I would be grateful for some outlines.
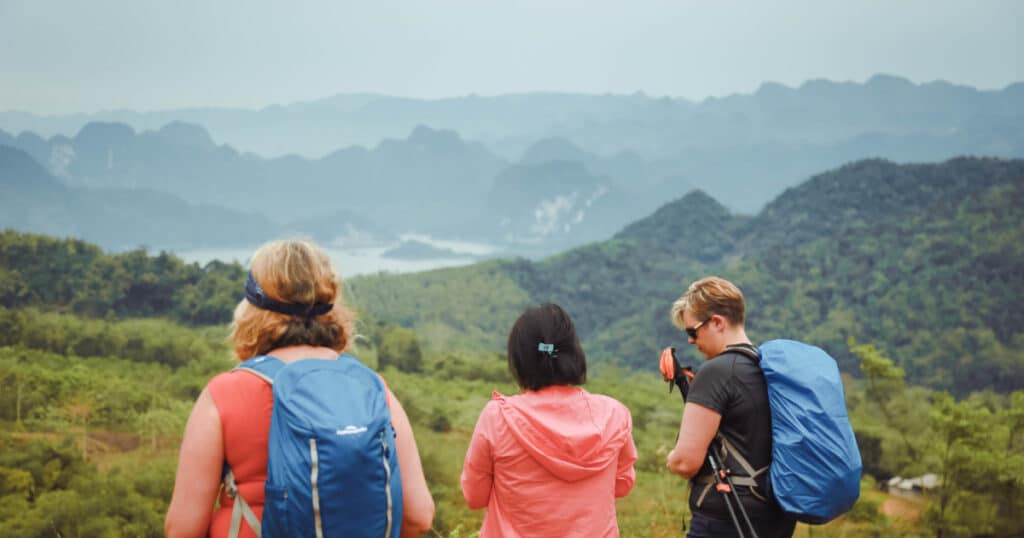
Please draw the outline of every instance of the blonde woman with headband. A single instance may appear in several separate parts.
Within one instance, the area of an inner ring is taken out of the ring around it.
[[[235,310],[230,339],[238,361],[264,356],[277,359],[285,370],[296,367],[296,362],[316,366],[324,364],[309,361],[351,361],[353,368],[363,369],[368,384],[375,385],[390,414],[394,450],[400,472],[401,520],[387,523],[397,536],[418,536],[431,528],[435,506],[427,487],[411,425],[400,403],[380,379],[349,355],[340,355],[350,347],[353,337],[353,315],[343,302],[340,281],[327,254],[312,243],[301,241],[279,241],[264,245],[254,253],[245,295]],[[265,510],[265,484],[268,473],[268,443],[274,399],[272,384],[242,367],[214,376],[199,396],[185,427],[172,499],[166,517],[165,529],[168,537],[255,537]],[[236,489],[257,521],[231,521],[235,500],[228,495]],[[320,462],[322,472],[333,462]],[[358,493],[359,483],[346,490]],[[226,480],[228,468],[233,481]],[[316,511],[318,526],[322,515]],[[333,499],[318,499],[323,504]],[[325,522],[330,514],[322,514]],[[338,435],[349,432],[339,429]]]

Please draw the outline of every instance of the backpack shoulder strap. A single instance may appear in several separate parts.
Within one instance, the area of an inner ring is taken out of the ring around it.
[[[760,353],[756,347],[750,344],[736,344],[727,346],[725,353],[734,352],[750,359],[759,364],[761,359]]]
[[[260,520],[240,493],[235,482],[233,473],[225,461],[222,480],[223,487],[228,496],[233,499],[233,503],[228,538],[238,538],[243,518],[257,537],[262,536]],[[256,375],[272,386],[275,375],[286,365],[280,359],[267,355],[262,355],[251,358],[235,366],[233,370],[240,370]]]
[[[285,366],[284,362],[275,357],[267,355],[261,355],[249,359],[235,366],[234,370],[242,370],[253,374],[261,378],[269,384],[273,385],[273,381],[277,373]]]
[[[735,474],[730,477],[734,486],[747,487],[755,498],[762,501],[767,501],[766,497],[761,494],[759,485],[757,481],[759,477],[769,471],[770,466],[755,469],[728,438],[718,431],[708,451],[716,451],[724,467],[729,457],[740,466],[744,474]],[[750,344],[735,344],[727,347],[724,353],[733,352],[750,359],[759,367],[761,358],[758,349]],[[699,509],[706,496],[715,484],[715,479],[711,473],[696,477],[696,483],[704,486],[696,504]]]

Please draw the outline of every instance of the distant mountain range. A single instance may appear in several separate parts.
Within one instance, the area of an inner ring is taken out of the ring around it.
[[[601,95],[538,93],[460,97],[426,100],[371,94],[342,94],[320,100],[269,106],[260,110],[209,108],[140,112],[121,110],[65,116],[40,116],[14,111],[0,112],[0,127],[12,132],[33,131],[47,137],[57,134],[70,136],[91,121],[125,123],[139,130],[154,130],[174,121],[203,125],[221,142],[268,157],[292,153],[316,158],[352,144],[368,147],[422,125],[455,130],[468,139],[480,141],[512,161],[540,138],[565,137],[591,152],[607,156],[629,149],[648,159],[673,157],[682,149],[756,145],[771,143],[829,145],[870,133],[896,135],[923,134],[948,135],[951,129],[970,129],[999,118],[1020,118],[1024,96],[1024,83],[1015,83],[995,92],[939,81],[919,85],[897,76],[877,75],[862,83],[810,80],[795,89],[767,81],[754,93],[708,98],[700,102],[637,93],[629,95]]]
[[[49,173],[24,152],[0,145],[0,229],[9,228],[63,237],[87,238],[107,248],[119,250],[158,245],[162,248],[231,245],[241,242],[258,242],[276,233],[277,226],[264,217],[216,207],[190,204],[170,194],[150,189],[94,188],[67,186]]]
[[[162,192],[193,205],[213,206],[236,212],[246,212],[275,225],[269,238],[282,231],[300,232],[327,243],[355,246],[393,242],[399,233],[414,232],[497,243],[510,248],[546,252],[587,241],[605,238],[663,195],[649,191],[627,191],[611,178],[589,170],[607,171],[606,162],[596,158],[585,163],[563,160],[555,153],[550,161],[511,164],[491,153],[481,144],[462,140],[456,133],[418,126],[403,140],[385,140],[373,148],[349,147],[315,160],[294,156],[266,159],[214,143],[203,127],[173,122],[158,130],[138,133],[125,124],[89,123],[72,138],[57,135],[47,140],[27,132],[15,137],[0,130],[0,147],[16,148],[47,166],[49,174],[77,193],[94,190]],[[111,246],[107,236],[84,236],[88,240]],[[238,241],[251,241],[254,234],[243,234]],[[23,200],[26,211],[36,202]],[[573,146],[560,142],[559,151]]]
[[[386,244],[397,241],[397,237],[362,217],[343,210],[312,218],[298,219],[283,223],[271,218],[266,211],[242,211],[209,204],[191,202],[153,186],[123,185],[103,182],[93,186],[70,184],[53,175],[24,151],[0,144],[0,227],[64,237],[83,238],[109,249],[122,250],[144,246],[165,249],[186,249],[200,247],[254,245],[280,236],[303,236],[312,238],[326,245],[361,246]]]
[[[343,209],[376,217],[368,220],[393,223],[392,230],[423,221],[423,197],[442,191],[450,194],[448,204],[465,204],[486,192],[488,178],[503,164],[479,144],[463,143],[455,133],[418,128],[402,141],[385,140],[371,151],[356,147],[340,150],[316,161],[293,156],[268,159],[241,153],[226,145],[215,145],[203,127],[173,122],[158,130],[138,133],[125,124],[89,123],[72,138],[57,136],[45,141],[25,132],[16,138],[0,133],[0,145],[11,145],[29,153],[69,185],[94,188],[159,189],[194,203],[213,204],[228,208],[263,213],[268,219],[283,222],[310,218]]]
[[[323,241],[354,245],[393,240],[399,234],[411,232],[494,243],[505,250],[536,255],[611,237],[620,228],[693,189],[700,189],[736,214],[755,214],[782,192],[820,171],[865,158],[884,158],[898,162],[935,162],[961,155],[1024,158],[1024,82],[991,92],[942,82],[915,84],[897,77],[878,75],[861,84],[815,80],[794,88],[766,82],[753,94],[707,99],[699,103],[643,95],[528,94],[424,100],[360,94],[255,110],[201,109],[141,113],[122,111],[63,117],[44,117],[0,111],[0,145],[23,150],[68,188],[158,190],[193,204],[258,215],[284,230],[302,229]],[[107,245],[107,237],[86,238]]]

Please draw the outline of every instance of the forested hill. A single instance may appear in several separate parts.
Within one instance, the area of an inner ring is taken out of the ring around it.
[[[672,344],[685,349],[685,337],[669,323],[668,309],[690,281],[710,273],[734,279],[744,289],[749,305],[748,328],[756,341],[780,337],[803,339],[826,347],[848,372],[856,369],[848,338],[876,343],[907,370],[908,380],[962,393],[981,388],[1008,390],[1024,387],[1024,313],[1017,306],[1024,293],[1024,161],[960,158],[937,164],[899,165],[880,160],[860,161],[817,176],[784,193],[753,218],[733,215],[703,192],[693,192],[622,230],[614,239],[575,249],[537,263],[519,260],[410,275],[365,277],[352,281],[357,301],[380,318],[414,327],[434,347],[484,346],[499,349],[518,308],[527,302],[559,301],[576,318],[590,355],[638,368],[649,368],[659,348]]]
[[[848,229],[861,228],[887,220],[907,218],[920,213],[946,209],[950,201],[958,201],[986,191],[993,186],[1021,181],[1020,161],[1007,161],[960,158],[937,165],[930,164],[898,166],[883,160],[863,160],[817,176],[787,191],[768,204],[762,212],[749,222],[742,234],[755,250],[758,244],[775,246],[779,244],[796,245],[815,239],[835,236]]]
[[[717,273],[738,282],[748,298],[750,335],[757,341],[779,337],[796,338],[819,344],[833,353],[848,372],[857,370],[848,339],[875,343],[907,370],[908,381],[964,393],[985,387],[1005,391],[1024,387],[1024,312],[1017,306],[1024,294],[1024,161],[962,158],[939,164],[898,165],[882,160],[860,161],[814,177],[778,197],[756,216],[737,216],[703,192],[695,191],[624,228],[611,240],[580,247],[542,261],[506,260],[414,274],[359,277],[348,281],[349,298],[370,318],[411,327],[429,349],[500,351],[513,320],[527,303],[560,302],[575,317],[590,357],[642,369],[649,369],[658,350],[672,344],[693,353],[668,318],[669,306],[691,280]],[[54,309],[89,316],[167,316],[193,325],[228,321],[245,273],[239,266],[214,263],[202,269],[166,254],[148,256],[143,250],[111,256],[84,242],[0,231],[0,306]]]
[[[239,299],[246,273],[239,265],[212,262],[201,268],[195,264],[187,264],[175,256],[165,253],[152,256],[142,249],[119,254],[104,253],[99,247],[76,239],[58,239],[53,237],[0,230],[0,307],[10,309],[34,308],[87,317],[108,319],[142,317],[163,317],[191,325],[223,324],[229,322],[232,309]]]

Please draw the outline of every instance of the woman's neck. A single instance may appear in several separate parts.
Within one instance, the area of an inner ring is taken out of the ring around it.
[[[331,348],[320,346],[300,345],[277,348],[266,353],[285,362],[292,362],[298,360],[311,358],[326,359],[334,359],[340,354]]]

